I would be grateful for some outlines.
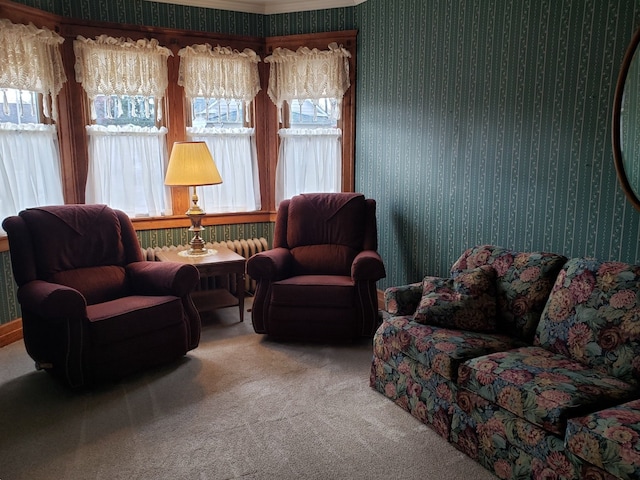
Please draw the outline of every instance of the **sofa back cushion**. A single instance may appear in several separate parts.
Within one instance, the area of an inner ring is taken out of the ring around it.
[[[566,257],[554,253],[538,252],[523,253],[489,245],[481,245],[466,250],[454,264],[450,270],[453,277],[463,271],[485,265],[491,265],[496,272],[497,317],[496,322],[497,330],[518,339],[531,342],[548,297],[558,273],[566,261]]]
[[[640,286],[640,266],[617,262],[606,262],[585,258],[576,258],[568,261],[558,276],[537,329],[534,342],[548,350],[565,355],[586,365],[630,383],[636,383],[640,378],[640,302],[638,298]]]

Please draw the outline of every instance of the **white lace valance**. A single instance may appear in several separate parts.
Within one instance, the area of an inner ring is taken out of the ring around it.
[[[190,100],[201,96],[207,99],[218,98],[229,100],[242,100],[245,104],[248,118],[248,106],[260,89],[260,82],[257,64],[261,59],[252,49],[246,49],[242,52],[226,47],[217,46],[213,48],[208,44],[190,46],[180,50],[178,54],[181,58],[180,63],[178,84],[184,87],[186,97]]]
[[[278,133],[281,138],[290,137],[298,137],[321,136],[330,136],[340,138],[342,134],[341,129],[337,128],[283,128],[279,129]]]
[[[144,127],[133,125],[110,125],[106,126],[100,125],[90,125],[85,128],[90,135],[101,136],[120,136],[123,134],[143,136],[156,136],[165,135],[168,131],[166,127]]]
[[[167,48],[160,46],[156,39],[142,39],[135,41],[130,39],[116,38],[101,34],[94,40],[79,36],[74,42],[76,80],[81,83],[91,102],[99,95],[140,95],[157,99],[158,119],[162,117],[161,108],[162,100],[168,84],[167,57],[174,54]],[[92,119],[96,117],[92,104]]]
[[[0,19],[0,84],[0,88],[8,88],[33,91],[43,94],[43,112],[45,116],[57,119],[57,107],[54,98],[58,93],[66,79],[62,62],[59,46],[64,40],[61,36],[45,28],[38,28],[33,25],[15,24],[6,19]],[[6,105],[4,94],[0,100]]]
[[[253,136],[255,132],[254,128],[243,127],[231,128],[201,127],[187,127],[186,130],[188,136],[195,137],[205,137],[209,136],[218,137],[222,136],[227,137],[240,137]]]
[[[290,103],[292,99],[309,100],[314,102],[322,98],[336,98],[338,102],[338,117],[342,98],[350,85],[349,74],[349,63],[348,59],[351,55],[348,51],[335,43],[331,43],[326,50],[310,49],[303,46],[294,52],[280,47],[275,49],[271,55],[265,58],[265,62],[270,62],[270,73],[268,95],[281,112],[282,106],[285,101]]]

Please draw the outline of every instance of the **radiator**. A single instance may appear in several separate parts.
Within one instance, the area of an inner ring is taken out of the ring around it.
[[[267,240],[263,237],[257,238],[233,240],[218,242],[207,242],[205,248],[212,249],[227,248],[239,254],[247,259],[256,253],[269,249]],[[228,289],[231,293],[236,294],[236,284],[235,275],[223,276],[200,278],[200,290],[205,290],[217,288],[223,288]],[[183,245],[173,246],[168,246],[142,249],[145,259],[151,261],[157,261],[156,252],[171,250],[180,251],[189,249],[190,245]],[[251,293],[255,292],[255,281],[246,274],[245,283],[246,292]]]

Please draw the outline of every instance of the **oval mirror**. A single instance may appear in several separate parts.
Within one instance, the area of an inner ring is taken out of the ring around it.
[[[640,51],[639,47],[640,39],[640,30],[638,30],[628,48],[623,61],[615,91],[612,124],[612,137],[614,161],[618,178],[627,197],[636,209],[640,210]]]

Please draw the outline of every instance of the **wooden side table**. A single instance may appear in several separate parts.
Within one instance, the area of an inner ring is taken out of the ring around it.
[[[232,295],[227,289],[219,288],[193,292],[192,297],[198,309],[202,311],[238,305],[239,309],[240,321],[244,320],[245,272],[246,258],[224,247],[216,247],[216,253],[204,256],[182,256],[175,250],[167,250],[156,253],[156,258],[160,261],[169,261],[195,265],[198,270],[201,278],[232,274],[236,274],[236,296]]]

